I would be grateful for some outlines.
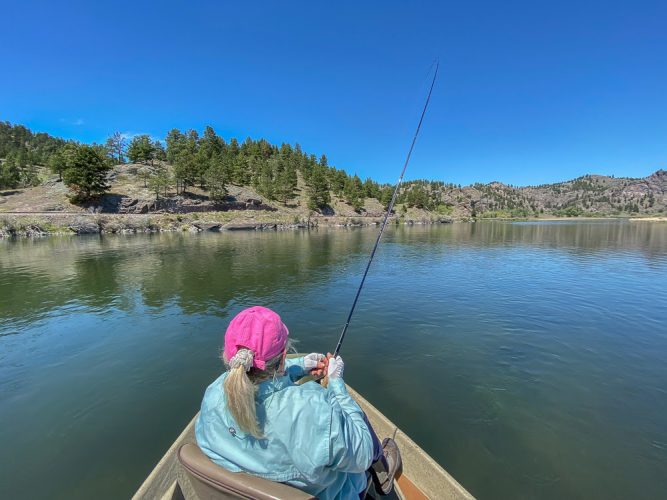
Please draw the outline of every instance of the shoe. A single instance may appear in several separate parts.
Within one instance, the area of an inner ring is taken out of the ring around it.
[[[382,443],[383,453],[384,460],[380,460],[374,463],[371,468],[373,480],[376,492],[380,495],[387,495],[391,493],[395,476],[399,474],[402,469],[402,462],[399,448],[394,440],[390,438],[385,438]]]

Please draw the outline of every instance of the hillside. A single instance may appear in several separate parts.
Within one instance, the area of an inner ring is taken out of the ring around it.
[[[456,220],[474,218],[488,218],[581,216],[598,217],[603,216],[664,215],[667,204],[667,171],[659,170],[647,177],[638,179],[588,175],[570,181],[540,186],[515,187],[496,182],[460,187],[435,181],[413,181],[406,183],[401,190],[394,214],[404,220],[431,222],[450,217]],[[361,220],[366,217],[380,217],[383,213],[383,206],[376,198],[365,198],[361,209],[357,211],[342,197],[330,191],[331,201],[326,210],[317,211],[309,210],[304,179],[299,175],[294,197],[283,203],[266,199],[251,186],[230,185],[224,201],[217,203],[211,200],[207,191],[198,187],[189,187],[187,191],[177,194],[172,188],[158,198],[147,186],[146,181],[156,167],[140,164],[123,164],[114,166],[108,176],[110,187],[109,192],[90,202],[77,205],[70,202],[68,188],[44,167],[36,169],[41,180],[36,186],[0,191],[0,213],[23,212],[135,214],[159,213],[183,213],[263,211],[292,220],[323,219],[352,218]],[[425,203],[413,202],[411,194],[422,190],[428,199]],[[174,169],[170,164],[162,163],[169,170]]]
[[[65,218],[87,214],[105,214],[106,220],[112,217],[181,214],[176,220],[185,228],[191,223],[205,219],[213,222],[289,226],[376,224],[388,205],[393,188],[331,166],[323,154],[319,159],[302,151],[299,145],[273,145],[264,140],[225,141],[209,126],[203,132],[171,130],[163,142],[142,134],[128,141],[121,133],[114,133],[104,144],[86,145],[32,132],[23,126],[0,122],[0,212],[15,219],[4,218],[4,233],[11,235],[13,226],[42,228],[42,222],[16,220],[20,213],[57,217],[58,223],[47,222],[46,226],[67,227],[79,233]],[[421,180],[407,182],[401,187],[392,218],[398,222],[436,222],[492,218],[613,217],[664,217],[667,206],[667,171],[659,170],[649,176],[640,179],[587,175],[569,181],[539,186],[515,187],[498,182],[460,186],[439,181]],[[122,230],[125,226],[113,223],[110,231]]]
[[[375,199],[365,199],[363,207],[358,213],[342,198],[331,192],[331,202],[327,210],[315,213],[308,208],[305,183],[299,174],[294,196],[283,203],[266,199],[251,186],[228,184],[227,189],[228,193],[220,203],[211,199],[207,190],[196,186],[188,187],[187,191],[176,193],[173,187],[157,196],[147,185],[146,178],[150,178],[152,169],[165,168],[169,171],[174,170],[171,165],[164,163],[153,166],[129,163],[114,166],[107,177],[110,187],[108,192],[95,199],[79,204],[72,203],[69,190],[59,178],[43,167],[36,168],[41,181],[37,186],[0,191],[0,213],[63,213],[82,214],[95,213],[106,214],[191,213],[240,211],[271,212],[281,216],[288,215],[306,220],[309,216],[328,217],[379,217],[383,215],[383,206]],[[412,213],[426,215],[425,211],[416,210]]]
[[[0,191],[0,236],[26,235],[31,236],[49,233],[125,233],[163,231],[196,231],[208,229],[254,229],[329,226],[353,226],[379,223],[384,213],[382,205],[375,199],[365,199],[362,207],[358,212],[342,198],[331,193],[331,200],[326,211],[312,211],[308,206],[308,195],[305,183],[299,174],[294,197],[285,203],[268,200],[251,186],[227,185],[227,194],[222,202],[213,202],[207,190],[190,186],[187,191],[177,193],[173,187],[158,197],[145,185],[146,171],[151,167],[140,164],[123,164],[114,166],[108,176],[110,191],[94,200],[81,204],[73,204],[70,199],[71,193],[59,178],[42,167],[37,169],[41,182],[36,186]],[[400,220],[432,223],[439,220],[440,216],[415,208],[409,208]],[[174,169],[170,164],[162,164],[159,168]]]
[[[411,191],[424,192],[417,206],[449,206],[455,218],[565,217],[582,216],[592,217],[615,216],[660,216],[665,214],[667,207],[667,171],[659,170],[644,178],[617,178],[600,175],[587,175],[568,181],[537,186],[516,187],[497,182],[462,187],[435,181],[415,181],[407,184],[402,193],[401,200],[408,201]]]

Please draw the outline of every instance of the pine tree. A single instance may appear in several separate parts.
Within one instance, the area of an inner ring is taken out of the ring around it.
[[[269,142],[264,139],[260,139],[257,144],[259,150],[259,154],[263,159],[267,160],[275,154],[275,149]]]
[[[160,198],[160,193],[163,192],[165,197],[167,196],[167,190],[173,185],[173,181],[172,177],[166,167],[158,167],[156,172],[151,176],[148,182],[148,187],[154,192],[156,196],[156,200]]]
[[[331,189],[337,196],[343,196],[344,191],[348,177],[345,171],[333,168],[329,169],[329,181]]]
[[[209,192],[210,199],[217,203],[222,203],[227,193],[227,172],[221,156],[214,158],[205,174],[206,182]]]
[[[199,179],[200,187],[203,190],[205,186],[205,175],[212,163],[212,157],[208,156],[207,151],[199,147],[194,157],[193,173],[194,177]]]
[[[225,142],[221,137],[217,135],[215,131],[211,126],[207,126],[204,131],[202,138],[200,140],[200,148],[203,152],[204,156],[209,160],[211,160],[215,157],[221,156],[225,148]]]
[[[281,160],[279,164],[279,167],[275,175],[275,194],[277,199],[286,205],[289,200],[293,198],[297,185],[297,177],[296,168],[291,165],[289,161]]]
[[[166,144],[166,157],[168,162],[172,164],[176,163],[179,156],[186,147],[186,137],[177,129],[173,129],[168,132],[165,140]]]
[[[147,135],[134,136],[127,149],[127,156],[132,163],[148,163],[152,161],[154,157],[154,145],[149,136]]]
[[[410,207],[415,207],[421,209],[431,209],[431,203],[429,195],[422,185],[418,184],[413,184],[410,188],[407,193],[405,200],[406,204]]]
[[[138,169],[138,172],[141,178],[143,179],[144,183],[144,188],[148,188],[148,180],[152,177],[153,173],[152,169],[148,165],[144,165]]]
[[[13,153],[9,153],[0,168],[0,188],[10,188],[10,189],[18,187],[20,183],[20,170]]]
[[[109,187],[106,182],[106,177],[110,167],[105,158],[95,147],[86,145],[79,145],[63,174],[63,180],[75,193],[74,199],[78,201],[85,201],[95,196],[103,194]]]
[[[363,189],[363,185],[359,177],[356,174],[355,176],[346,180],[344,192],[344,196],[346,200],[353,208],[355,212],[359,212],[363,206],[364,202]]]
[[[151,163],[153,163],[153,160],[160,161],[166,161],[166,152],[164,147],[158,139],[153,142],[153,155]]]
[[[174,172],[177,183],[179,182],[183,193],[189,185],[194,185],[199,176],[199,167],[201,163],[197,157],[199,137],[196,131],[191,130],[185,135],[179,131],[174,129],[167,135],[167,157],[174,166]]]
[[[224,154],[224,163],[229,175],[230,181],[235,184],[240,185],[245,185],[250,181],[249,168],[248,164],[249,160],[245,153],[242,152],[237,140],[233,137],[227,146],[226,146]]]
[[[51,155],[48,161],[48,165],[51,171],[59,175],[59,180],[62,180],[62,175],[64,171],[71,163],[77,151],[77,145],[74,143],[67,143]]]
[[[106,140],[106,146],[113,160],[120,164],[124,163],[125,158],[124,157],[127,144],[124,136],[119,132],[115,132]]]
[[[253,173],[256,169],[254,164],[260,161],[255,158],[246,156],[246,155],[240,152],[234,157],[229,151],[223,156],[224,164],[228,172],[231,183],[238,185],[246,185],[250,184],[253,178]]]
[[[380,202],[383,206],[386,211],[389,207],[393,193],[393,188],[389,186],[384,186],[380,191],[379,198],[378,198]]]
[[[308,188],[308,207],[312,210],[318,210],[326,207],[331,203],[329,188],[327,182],[324,168],[318,165],[312,171]]]
[[[282,143],[280,149],[280,155],[283,160],[288,161],[291,159],[293,152],[292,148],[289,144],[285,143]]]
[[[274,181],[275,172],[278,170],[279,166],[278,167],[279,160],[275,158],[265,160],[262,158],[257,158],[255,161],[257,168],[254,173],[253,180],[253,185],[259,193],[271,200],[276,199],[276,187]]]
[[[306,184],[310,184],[313,173],[319,166],[318,162],[314,154],[308,156],[302,155],[300,163],[300,169],[303,177]],[[322,169],[323,174],[324,176],[324,169]]]
[[[379,185],[370,178],[367,178],[364,182],[364,193],[365,197],[370,198],[374,198],[379,199],[380,193],[380,189]]]
[[[212,127],[207,126],[202,137],[199,141],[198,150],[196,157],[196,167],[200,180],[200,185],[203,189],[207,170],[215,163],[217,163],[217,169],[223,168],[228,163],[221,161],[225,151],[225,144],[223,139],[217,135]],[[229,176],[229,172],[223,172],[227,179]]]
[[[238,155],[240,151],[240,147],[239,146],[238,141],[236,138],[232,138],[227,148],[229,153],[232,157],[234,157]]]

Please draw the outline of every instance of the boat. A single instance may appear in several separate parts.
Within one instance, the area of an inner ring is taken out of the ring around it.
[[[228,498],[284,499],[315,498],[283,483],[275,483],[245,474],[226,471],[209,460],[196,445],[194,430],[195,416],[165,454],[135,494],[132,500],[210,500]],[[348,385],[348,391],[366,414],[379,437],[393,436],[400,449],[403,463],[401,472],[396,476],[392,496],[383,498],[396,498],[410,500],[433,499],[474,499],[472,495],[400,429]]]

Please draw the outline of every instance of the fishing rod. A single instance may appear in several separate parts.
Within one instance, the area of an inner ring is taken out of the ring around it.
[[[340,350],[356,307],[361,291],[363,287],[372,262],[379,244],[389,216],[393,209],[394,204],[414,147],[428,106],[437,76],[440,61],[436,61],[435,71],[425,104],[422,111],[421,116],[410,147],[400,176],[393,192],[392,197],[370,256],[350,310],[346,321],[334,352],[333,356],[336,357]]]

